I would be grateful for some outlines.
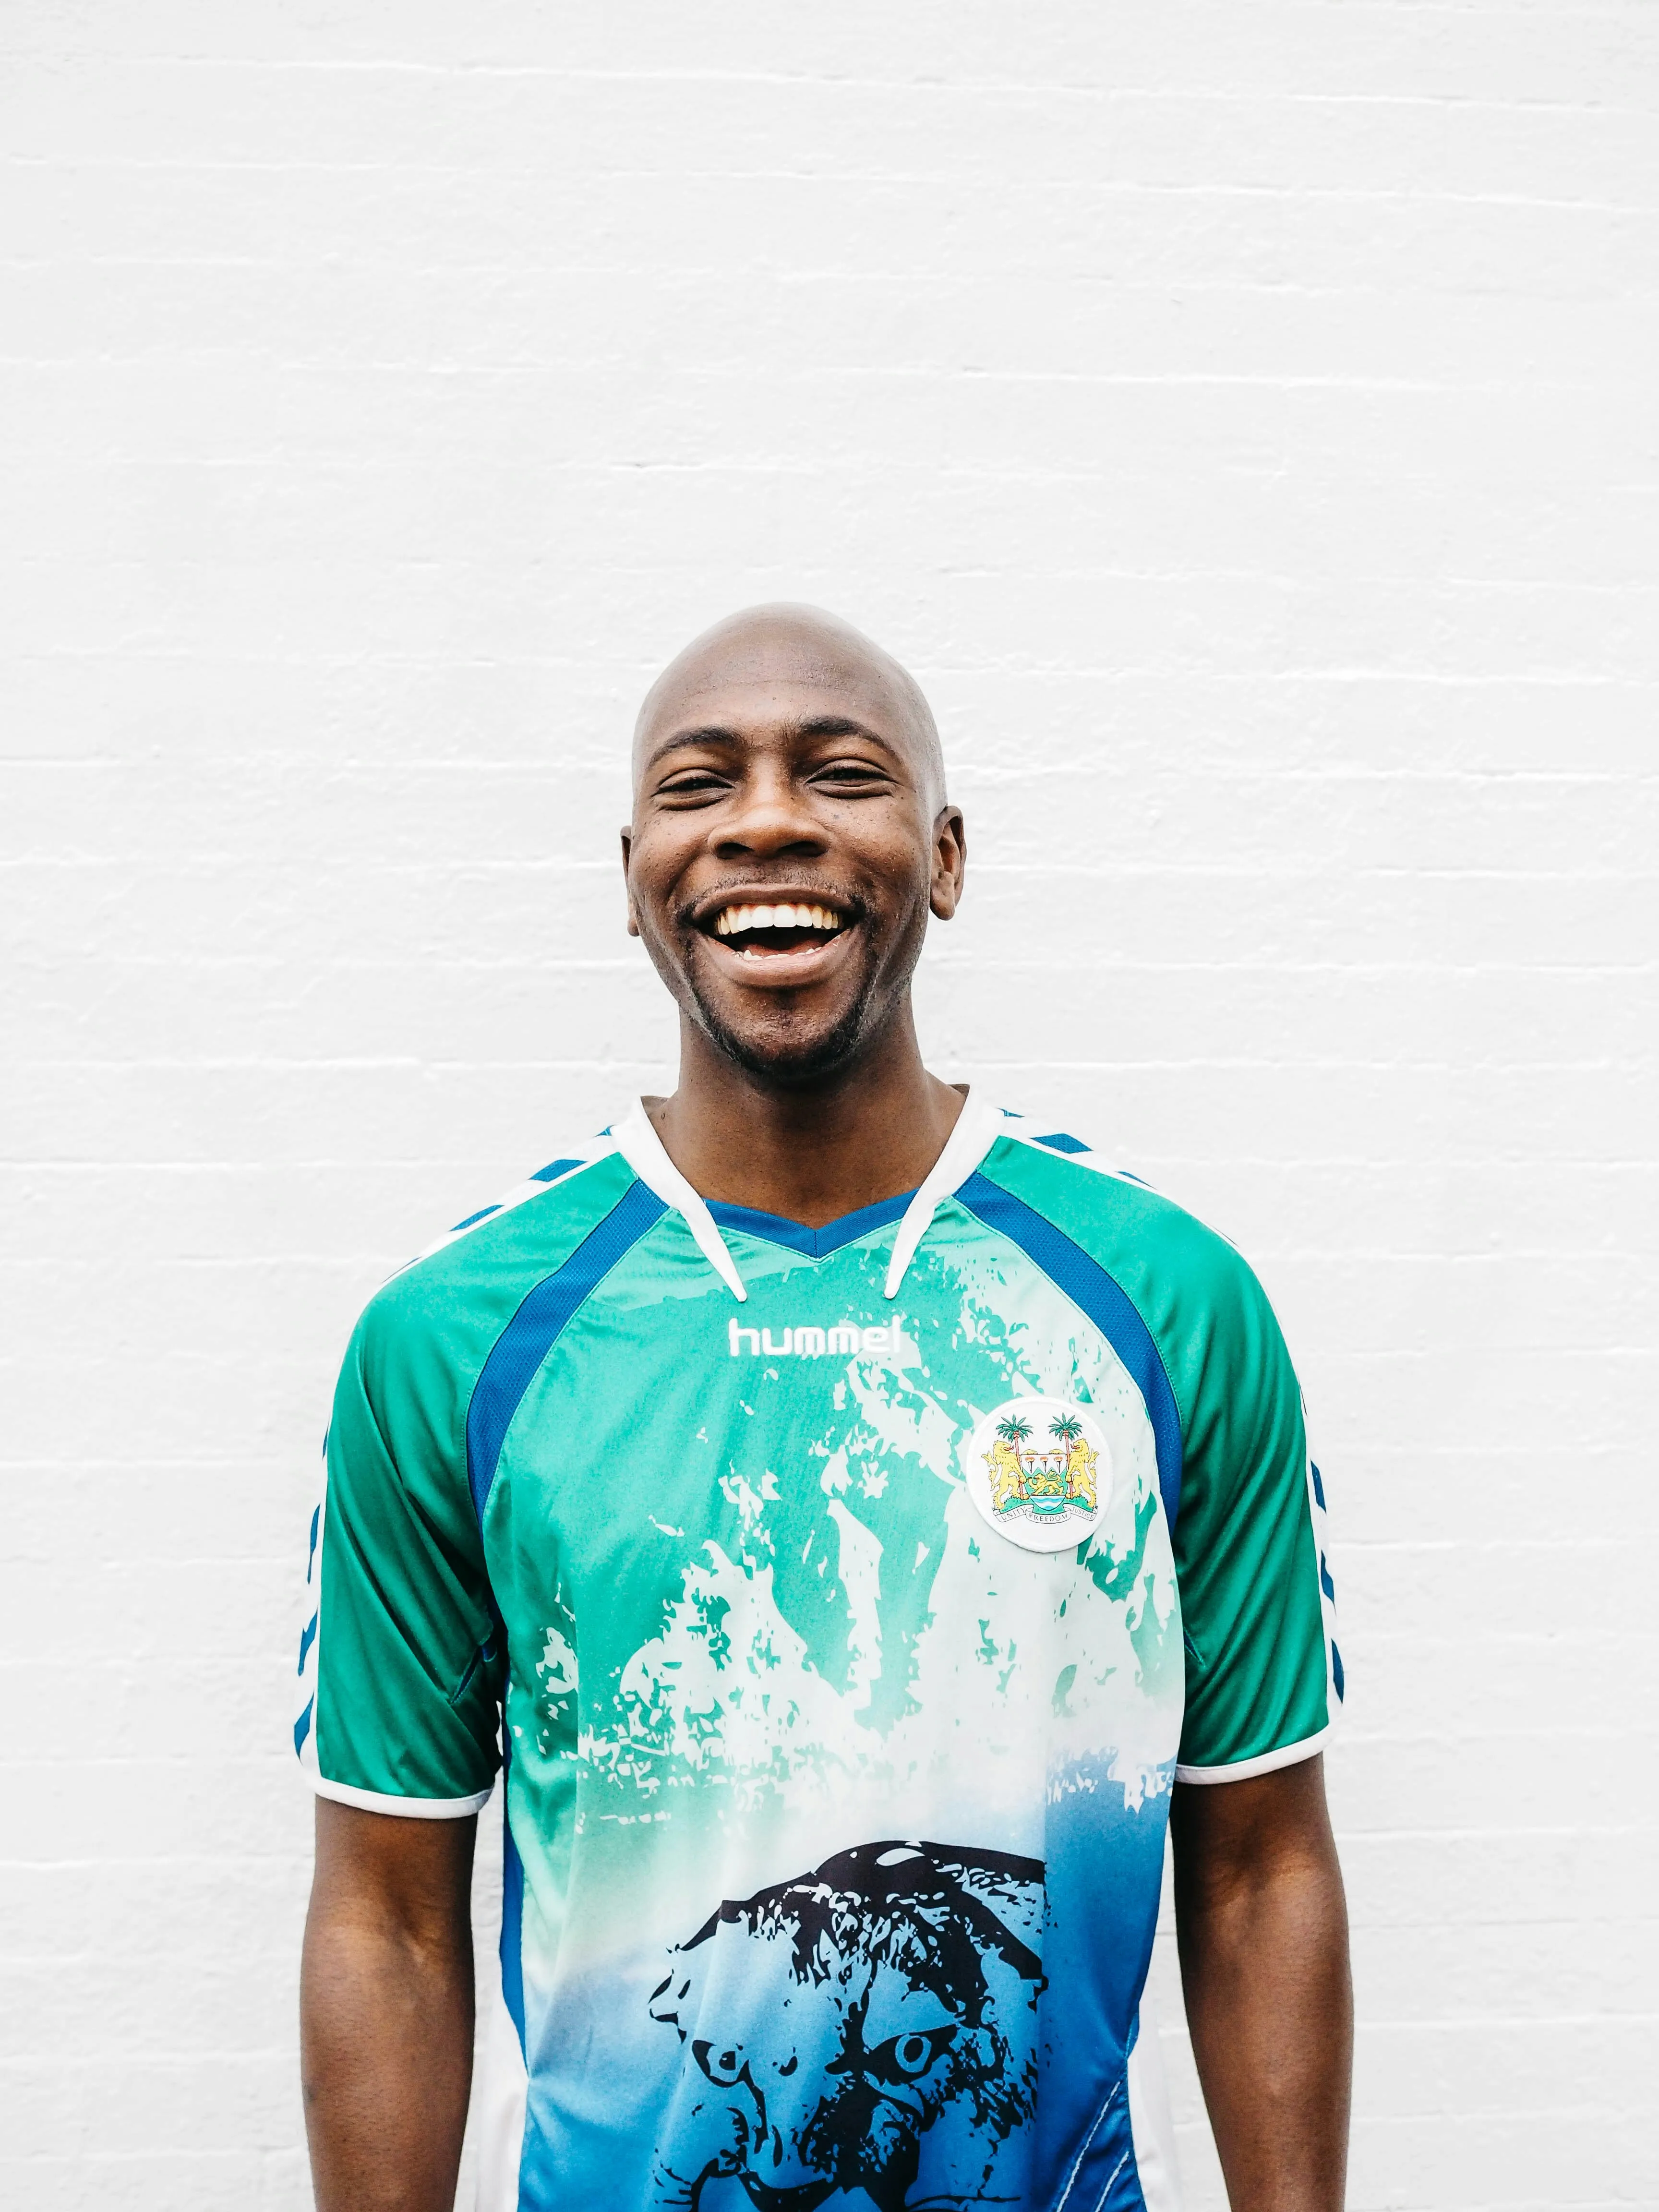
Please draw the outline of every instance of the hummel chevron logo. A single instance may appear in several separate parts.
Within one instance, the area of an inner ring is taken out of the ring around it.
[[[845,1322],[828,1328],[809,1325],[785,1328],[779,1340],[771,1329],[744,1327],[732,1320],[728,1323],[729,1356],[785,1358],[856,1357],[900,1367],[919,1364],[918,1348],[904,1334],[902,1317],[896,1315],[892,1325],[865,1327]]]

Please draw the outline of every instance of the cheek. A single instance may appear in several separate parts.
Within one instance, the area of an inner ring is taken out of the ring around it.
[[[889,929],[926,916],[932,890],[933,875],[931,854],[918,852],[913,842],[906,839],[884,848],[867,849],[860,855],[861,874],[872,888],[876,909]]]
[[[702,848],[702,838],[658,821],[635,833],[627,872],[628,890],[638,907],[656,912],[672,903],[676,888]]]

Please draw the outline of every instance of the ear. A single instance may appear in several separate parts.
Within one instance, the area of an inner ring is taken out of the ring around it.
[[[951,919],[962,897],[965,872],[965,825],[960,810],[951,805],[941,809],[933,824],[933,872],[930,890],[930,912],[941,921]]]
[[[629,868],[631,855],[631,825],[624,825],[620,831],[622,860],[624,884],[627,894],[626,915],[627,933],[636,939],[640,934],[629,882]]]

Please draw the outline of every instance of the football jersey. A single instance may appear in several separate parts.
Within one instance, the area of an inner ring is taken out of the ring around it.
[[[550,1164],[391,1279],[362,1315],[340,1376],[310,1538],[295,1748],[322,1795],[381,1813],[444,1819],[482,1808],[503,1769],[504,1886],[498,2019],[474,2093],[483,2212],[701,2207],[701,2212],[1170,2207],[1174,2174],[1139,2008],[1157,1918],[1171,1785],[1258,1776],[1318,1749],[1340,1695],[1322,1494],[1293,1370],[1267,1297],[1231,1244],[1073,1137],[970,1097],[922,1187],[817,1229],[698,1196],[671,1162],[642,1111]]]

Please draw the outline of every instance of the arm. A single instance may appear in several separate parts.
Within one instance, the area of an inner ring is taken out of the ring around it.
[[[452,2212],[467,2107],[472,2062],[474,1996],[470,1897],[476,1818],[432,1820],[369,1814],[319,1797],[316,1808],[316,1868],[305,1936],[301,1981],[301,2045],[304,2096],[318,2212]]]
[[[1344,1893],[1327,1811],[1321,1757],[1274,1772],[1235,1784],[1176,1785],[1171,1814],[1179,1954],[1194,2050],[1233,2212],[1342,2212],[1353,2035]]]

